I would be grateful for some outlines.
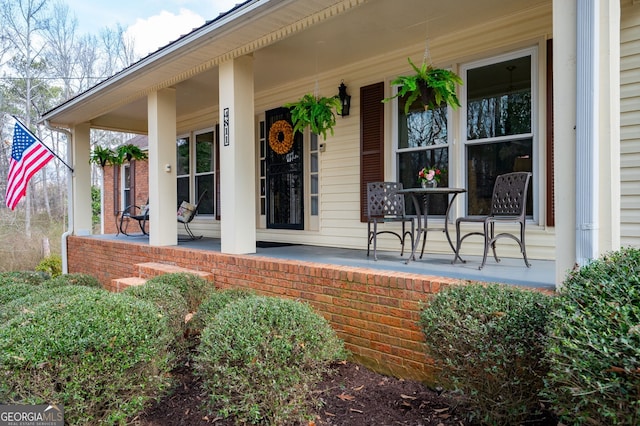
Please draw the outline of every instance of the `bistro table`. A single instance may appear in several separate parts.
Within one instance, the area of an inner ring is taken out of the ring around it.
[[[417,234],[412,249],[411,255],[406,259],[407,265],[411,260],[415,260],[415,254],[419,245],[420,239],[424,233],[423,250],[426,240],[426,232],[429,230],[428,225],[428,204],[430,195],[442,194],[446,194],[449,199],[445,214],[443,230],[454,254],[456,254],[456,249],[450,237],[448,227],[449,213],[454,202],[458,194],[466,192],[466,189],[460,188],[437,187],[433,188],[408,188],[397,191],[397,193],[410,196],[413,202],[416,211],[417,221]],[[424,227],[422,224],[424,219]]]

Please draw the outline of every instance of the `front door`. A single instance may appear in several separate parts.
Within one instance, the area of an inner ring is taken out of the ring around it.
[[[304,229],[303,198],[304,194],[303,189],[303,136],[299,132],[293,135],[289,110],[285,108],[277,108],[266,112],[265,117],[268,140],[266,158],[266,175],[267,195],[266,199],[267,215],[267,228],[278,229]]]

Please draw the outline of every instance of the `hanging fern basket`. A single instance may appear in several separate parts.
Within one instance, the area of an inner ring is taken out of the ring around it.
[[[296,102],[285,104],[285,106],[291,110],[291,117],[293,124],[293,132],[302,132],[308,125],[312,132],[318,135],[322,135],[325,140],[327,131],[330,131],[332,136],[334,134],[333,129],[336,123],[336,118],[334,110],[340,115],[342,108],[341,100],[337,97],[317,97],[310,93],[306,94]]]

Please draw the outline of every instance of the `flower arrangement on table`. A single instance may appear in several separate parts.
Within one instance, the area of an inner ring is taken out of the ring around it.
[[[424,186],[430,184],[435,187],[440,182],[442,174],[442,170],[435,168],[429,169],[425,167],[418,171],[418,181]]]

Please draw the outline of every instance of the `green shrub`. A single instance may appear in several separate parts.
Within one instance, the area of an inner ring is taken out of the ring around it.
[[[331,362],[344,356],[343,342],[338,339],[326,320],[317,314],[306,304],[290,300],[257,296],[242,298],[229,304],[217,314],[214,321],[203,330],[195,362],[197,374],[202,377],[204,387],[208,393],[208,408],[222,417],[232,417],[240,423],[289,424],[307,416],[310,390],[328,369]]]
[[[158,311],[152,304],[119,294],[88,288],[78,294],[41,303],[0,326],[0,402],[27,404],[62,403],[65,408],[65,421],[69,424],[115,424],[138,412],[149,399],[157,396],[167,383],[166,375],[170,367],[170,355],[166,349],[172,337]]]
[[[79,273],[73,273],[71,274],[66,274],[57,276],[51,279],[44,282],[43,285],[48,288],[70,286],[82,286],[103,289],[101,282],[95,277],[91,275],[87,274]]]
[[[195,334],[199,334],[212,321],[216,314],[230,303],[239,299],[254,296],[256,295],[249,290],[243,289],[227,289],[216,291],[210,294],[208,298],[202,302],[198,309],[198,310],[189,323],[188,327]]]
[[[62,260],[60,255],[50,255],[42,260],[36,267],[35,270],[39,272],[43,272],[54,278],[62,274]]]
[[[17,283],[6,285],[1,288],[0,295],[0,307],[2,307],[6,304],[14,300],[38,291],[40,290],[40,287],[36,287],[29,284],[23,283]]]
[[[543,394],[550,402],[565,424],[640,425],[640,249],[627,248],[607,254],[590,264],[570,273],[559,292],[550,324],[550,341],[548,353],[550,370]]]
[[[4,286],[16,283],[20,283],[34,285],[40,285],[44,281],[49,279],[50,275],[41,272],[25,271],[11,271],[9,272],[0,272],[0,289]]]
[[[78,294],[89,293],[95,292],[97,289],[88,287],[78,286],[62,286],[49,288],[44,286],[39,288],[35,291],[31,288],[32,291],[22,296],[4,304],[0,310],[0,326],[5,322],[22,313],[33,312],[34,307],[42,303],[52,300],[57,300]]]
[[[194,274],[186,273],[172,273],[165,274],[151,278],[147,283],[164,283],[177,288],[187,303],[189,312],[196,312],[201,302],[209,296],[216,289],[213,283]]]
[[[540,293],[497,284],[453,286],[445,288],[435,295],[422,310],[420,321],[426,340],[427,352],[440,370],[444,386],[454,388],[461,396],[472,420],[478,423],[502,425],[517,424],[526,419],[539,407],[538,392],[543,388],[543,379],[548,369],[544,361],[544,350],[547,342],[545,328],[550,308],[551,298]]]
[[[185,330],[185,318],[188,313],[187,303],[178,290],[174,287],[163,283],[153,282],[148,282],[143,285],[127,287],[122,293],[143,300],[153,303],[162,313],[167,319],[168,324],[174,335],[177,340],[181,340]]]

